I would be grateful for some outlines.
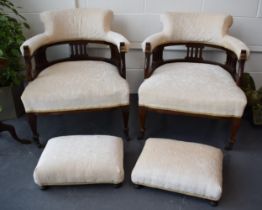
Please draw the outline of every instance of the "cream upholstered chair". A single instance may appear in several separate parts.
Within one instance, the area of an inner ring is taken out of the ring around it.
[[[245,44],[239,40],[229,35],[228,31],[232,24],[233,19],[230,15],[199,13],[189,13],[169,12],[162,15],[163,31],[148,37],[142,44],[143,51],[145,52],[145,66],[144,75],[145,79],[139,89],[140,132],[141,138],[144,134],[145,130],[145,118],[147,111],[153,111],[176,114],[182,114],[196,116],[227,119],[232,120],[232,124],[230,142],[227,148],[231,149],[236,140],[237,131],[240,125],[240,120],[247,102],[244,94],[239,87],[244,69],[245,62],[249,54],[249,50]],[[165,59],[163,55],[164,49],[171,46],[184,46],[186,50],[184,58]],[[211,48],[223,52],[225,56],[225,61],[213,60],[208,56],[208,52],[204,52],[204,48]]]
[[[126,79],[125,58],[125,54],[128,49],[129,42],[126,38],[119,34],[110,30],[111,22],[113,16],[113,12],[108,10],[94,9],[73,9],[57,11],[48,11],[41,14],[41,19],[45,27],[44,33],[35,36],[24,42],[21,48],[27,67],[27,78],[29,82],[22,95],[22,99],[29,121],[35,141],[39,144],[39,136],[37,130],[37,115],[42,114],[56,114],[83,111],[92,111],[107,110],[119,108],[123,111],[125,133],[128,134],[128,120],[129,88]],[[47,50],[52,47],[66,45],[69,55],[59,59],[49,60],[47,56]],[[90,55],[90,44],[102,44],[105,48],[109,48],[110,57],[96,57]]]

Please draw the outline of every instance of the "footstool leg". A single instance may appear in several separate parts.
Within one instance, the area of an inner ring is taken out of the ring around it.
[[[28,122],[30,126],[33,136],[33,139],[36,143],[39,148],[40,148],[44,147],[40,144],[39,138],[39,135],[37,131],[37,116],[35,114],[31,113],[29,113],[28,115],[27,113]]]
[[[127,109],[123,109],[122,111],[124,123],[124,133],[127,141],[130,140],[129,135],[129,128],[128,124],[129,120],[129,112],[128,107]]]
[[[232,121],[231,128],[230,141],[226,147],[224,148],[227,150],[232,150],[234,145],[236,141],[237,133],[240,127],[241,119],[237,118],[234,118]]]
[[[42,190],[47,190],[48,188],[48,186],[39,186],[39,189]]]
[[[140,189],[144,187],[142,185],[134,184],[134,186],[136,189]]]
[[[140,140],[144,139],[145,129],[145,125],[146,111],[144,107],[139,107],[139,112],[140,128],[140,132],[138,138]]]
[[[209,201],[210,205],[214,207],[218,205],[218,201]]]
[[[123,183],[117,183],[119,184],[114,184],[115,189],[116,188],[120,188],[121,187]]]

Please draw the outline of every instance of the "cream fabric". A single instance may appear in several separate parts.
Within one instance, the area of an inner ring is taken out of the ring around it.
[[[71,62],[64,62],[53,65],[41,72],[38,77],[27,85],[21,97],[25,108],[26,112],[49,112],[73,110],[79,110],[95,108],[102,108],[120,106],[129,104],[129,89],[127,81],[120,76],[117,69],[114,65],[100,61],[75,61]]]
[[[87,184],[110,183],[117,184],[122,182],[124,178],[123,159],[123,143],[122,139],[118,137],[98,135],[92,136],[78,135],[80,136],[69,136],[57,137],[49,140],[44,150],[34,171],[34,177],[35,183],[41,186],[56,185],[70,185]]]
[[[41,19],[44,24],[45,28],[45,32],[29,39],[25,41],[21,47],[21,51],[23,52],[23,46],[29,46],[31,54],[38,48],[43,45],[60,41],[71,40],[79,40],[84,39],[97,40],[101,40],[111,42],[119,47],[121,42],[126,43],[126,50],[127,52],[129,43],[127,39],[120,34],[111,31],[111,24],[113,16],[113,11],[107,10],[86,8],[84,9],[71,9],[56,11],[49,11],[41,13]]]
[[[247,102],[245,95],[239,87],[235,83],[230,74],[221,67],[215,65],[192,63],[173,63],[169,64],[166,64],[156,69],[152,76],[145,80],[139,88],[139,105],[154,108],[175,111],[197,114],[202,114],[215,116],[236,117],[241,117]]]
[[[195,41],[216,43],[220,41],[228,31],[233,22],[233,18],[231,16],[225,15],[214,14],[214,15],[202,13],[189,13],[171,12],[167,12],[161,16],[162,21],[163,25],[163,30],[172,40],[181,41]]]
[[[160,139],[152,138],[147,140],[142,152],[139,157],[135,166],[132,172],[132,182],[136,184],[171,191],[185,194],[211,200],[217,201],[220,199],[222,192],[222,171],[223,153],[219,149],[209,146],[200,144],[166,139]]]
[[[176,42],[198,42],[218,45],[226,48],[235,52],[239,58],[241,50],[246,50],[249,55],[249,49],[244,43],[239,40],[235,38],[231,38],[227,35],[228,31],[231,26],[233,22],[232,16],[220,14],[196,13],[167,12],[161,16],[161,21],[163,25],[163,31],[159,33],[150,36],[142,43],[142,47],[145,52],[145,46],[147,42],[151,43],[152,49],[161,44],[163,44],[171,41]]]

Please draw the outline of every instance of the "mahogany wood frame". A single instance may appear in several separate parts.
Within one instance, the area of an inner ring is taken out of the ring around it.
[[[169,63],[180,62],[205,63],[207,64],[218,65],[230,73],[238,86],[240,86],[246,60],[247,60],[247,53],[244,49],[241,52],[240,58],[232,51],[226,48],[216,45],[209,44],[197,42],[171,42],[163,44],[156,47],[151,51],[151,44],[146,42],[145,56],[145,60],[144,77],[145,79],[150,77],[156,69],[162,65]],[[194,116],[199,117],[221,119],[226,119],[231,121],[231,129],[230,140],[225,149],[231,150],[236,141],[238,129],[240,128],[241,118],[224,116],[214,116],[199,114],[195,114],[176,111],[170,111],[162,109],[155,109],[150,107],[144,106],[139,106],[140,129],[140,133],[139,138],[144,138],[145,128],[145,121],[147,112],[150,111],[178,115]],[[164,60],[163,56],[164,48],[171,46],[186,46],[186,56],[181,59],[172,59]],[[218,62],[206,59],[203,56],[203,52],[205,47],[212,48],[218,50],[222,50],[226,55],[226,59],[225,63]]]
[[[114,44],[109,42],[98,40],[68,40],[64,41],[56,42],[44,45],[38,48],[35,52],[31,53],[29,46],[23,46],[24,54],[24,58],[26,65],[26,76],[28,82],[33,81],[38,75],[42,71],[48,67],[57,63],[71,61],[89,60],[96,61],[103,61],[111,64],[116,66],[121,77],[126,78],[125,49],[126,47],[124,42],[121,42],[119,48]],[[128,135],[129,131],[128,127],[129,111],[129,105],[125,106],[118,106],[102,108],[93,109],[77,110],[67,111],[45,112],[31,112],[27,113],[28,119],[29,124],[33,135],[33,139],[40,148],[41,146],[39,139],[39,135],[37,129],[37,115],[49,115],[70,113],[81,112],[92,112],[112,110],[116,109],[120,109],[122,112],[124,124],[124,132],[128,140]],[[70,56],[62,59],[57,59],[52,61],[48,61],[46,53],[48,48],[60,45],[68,45],[70,52]],[[88,55],[89,48],[88,47],[89,44],[97,44],[109,47],[111,54],[110,58],[91,56]]]

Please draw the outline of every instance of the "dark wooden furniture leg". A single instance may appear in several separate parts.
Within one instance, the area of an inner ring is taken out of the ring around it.
[[[210,205],[214,207],[216,207],[217,206],[219,202],[217,201],[209,201]]]
[[[31,142],[27,140],[23,140],[18,137],[17,135],[14,127],[10,125],[5,124],[1,122],[0,123],[0,132],[7,131],[8,131],[13,138],[14,139],[18,142],[24,144],[30,144]]]
[[[39,186],[39,189],[42,190],[47,190],[48,188],[48,186]]]
[[[35,114],[29,113],[28,115],[27,113],[28,122],[30,126],[33,136],[33,139],[36,143],[39,148],[43,147],[42,146],[40,143],[39,139],[39,135],[37,131],[37,116]]]
[[[140,140],[144,138],[145,130],[145,125],[146,111],[144,107],[139,107],[139,112],[140,128],[140,132],[138,138],[139,140],[140,138]]]
[[[118,188],[122,187],[123,183],[117,183],[119,184],[114,184],[115,189],[116,188]]]
[[[124,124],[124,133],[126,137],[127,140],[131,139],[129,137],[129,128],[128,124],[129,120],[129,112],[128,107],[127,109],[123,109],[122,112]]]
[[[231,150],[233,149],[233,145],[235,144],[237,136],[237,133],[240,127],[241,119],[239,118],[234,118],[233,120],[232,118],[231,126],[230,141],[228,144],[225,149],[227,150]]]
[[[134,184],[134,186],[136,189],[140,189],[144,187],[142,185]]]

